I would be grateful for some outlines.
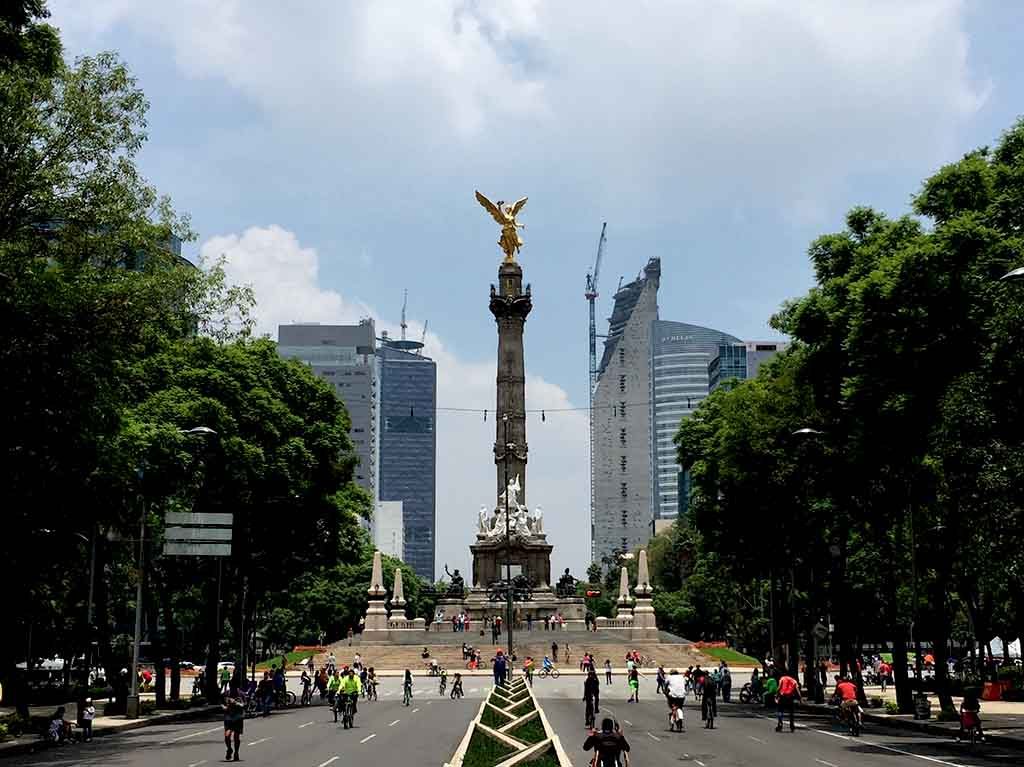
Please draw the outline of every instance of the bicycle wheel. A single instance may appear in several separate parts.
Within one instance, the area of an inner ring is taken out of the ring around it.
[[[296,703],[296,694],[292,691],[285,691],[284,702],[285,706],[290,707],[294,706]]]
[[[553,669],[550,673],[551,677],[554,679],[558,679],[560,675],[560,673],[557,669]]]

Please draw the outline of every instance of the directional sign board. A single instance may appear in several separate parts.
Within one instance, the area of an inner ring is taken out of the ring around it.
[[[167,556],[230,556],[231,550],[233,515],[229,513],[202,513],[168,512],[165,518],[165,539],[163,553]]]

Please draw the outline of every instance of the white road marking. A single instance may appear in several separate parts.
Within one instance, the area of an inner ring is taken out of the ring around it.
[[[419,711],[419,708],[417,707],[412,709],[411,713],[415,713]]]
[[[478,688],[472,688],[468,691],[471,693],[476,693],[478,690]]]
[[[425,705],[431,705],[432,701],[428,700]]]
[[[825,765],[825,767],[836,767],[838,766],[830,762],[820,759],[816,758],[815,761],[820,764]]]
[[[274,736],[268,736],[246,744],[249,747],[253,746],[258,745],[271,739]]]
[[[706,766],[702,761],[694,759],[695,763],[701,767],[706,767]]]
[[[388,725],[388,727],[392,727],[396,725],[401,721],[400,719],[396,719]]]
[[[360,741],[361,744],[366,742],[376,737],[376,736],[375,732],[366,737],[361,740]]]
[[[646,734],[655,741],[660,742],[661,740],[662,739],[657,736],[653,735],[649,730]]]
[[[300,729],[313,725],[315,722],[311,721],[306,723],[305,723],[298,726],[299,730]]]
[[[192,733],[174,738],[170,740],[162,742],[161,745],[167,745],[201,735],[216,732],[222,729],[220,726],[205,730]]]
[[[389,696],[389,695],[393,694],[393,691],[389,691],[391,690],[384,692],[385,696]]]
[[[199,767],[204,764],[208,761],[204,759],[204,760],[189,764],[188,767]]]
[[[340,757],[336,755],[327,760],[319,765],[317,767],[326,767],[335,761],[337,761]]]
[[[633,724],[631,721],[627,720],[624,719],[623,722],[628,726],[633,726]]]
[[[750,739],[762,744],[766,744],[766,741],[760,738],[753,736],[748,736]]]

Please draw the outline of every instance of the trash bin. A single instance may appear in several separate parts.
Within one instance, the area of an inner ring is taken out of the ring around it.
[[[915,697],[915,709],[914,718],[918,720],[929,720],[931,717],[931,703],[929,698],[926,695],[920,694]]]

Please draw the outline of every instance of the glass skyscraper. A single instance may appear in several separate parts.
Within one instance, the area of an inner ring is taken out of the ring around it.
[[[651,406],[652,434],[651,453],[653,457],[652,478],[654,519],[672,519],[678,517],[680,480],[675,447],[673,440],[682,418],[690,416],[709,392],[709,362],[719,355],[720,347],[743,343],[739,339],[721,331],[686,323],[656,320],[651,323],[651,377],[653,393]]]
[[[401,501],[404,521],[403,559],[421,577],[433,583],[435,579],[435,550],[436,508],[435,504],[436,452],[435,414],[436,402],[436,365],[433,360],[417,353],[422,345],[412,341],[392,340],[384,337],[378,350],[380,393],[380,436],[378,481],[380,502]]]

